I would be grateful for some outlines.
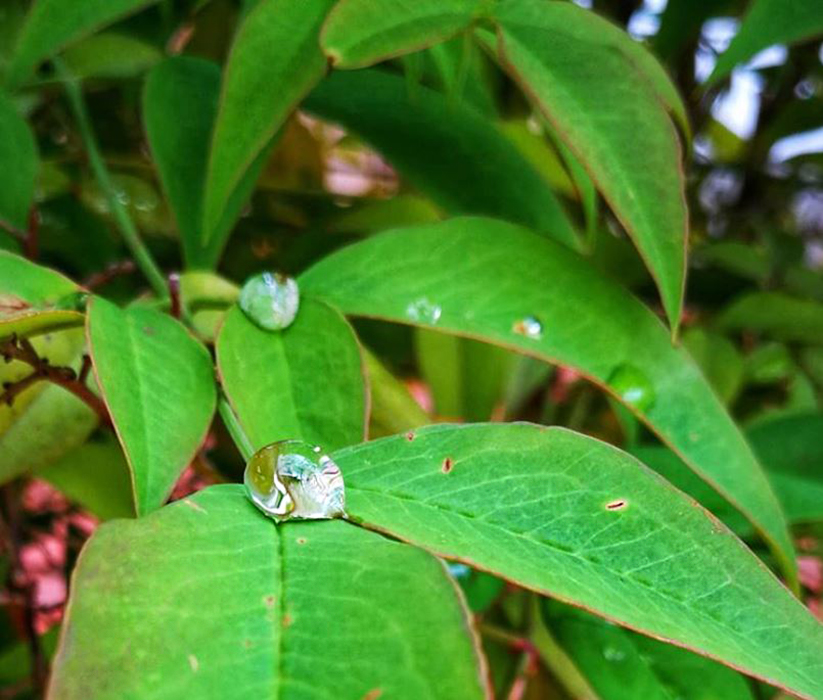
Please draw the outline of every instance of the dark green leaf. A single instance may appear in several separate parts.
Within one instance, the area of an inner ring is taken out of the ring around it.
[[[694,328],[683,334],[683,343],[719,396],[727,406],[733,402],[742,386],[744,374],[744,363],[741,354],[730,340],[721,335],[710,332],[700,328]]]
[[[793,571],[792,546],[776,499],[748,445],[687,353],[672,346],[668,334],[655,316],[622,288],[595,273],[585,260],[560,245],[512,225],[483,219],[466,218],[378,235],[329,256],[301,277],[301,288],[327,300],[347,314],[369,316],[430,327],[499,344],[554,363],[571,366],[618,396],[694,469],[746,513],[779,552],[787,572]],[[543,325],[537,337],[524,336],[524,320],[532,317]],[[626,386],[625,377],[643,378],[637,386]]]
[[[519,82],[581,161],[639,249],[657,283],[671,325],[675,331],[679,323],[685,273],[685,241],[688,229],[680,148],[675,128],[668,115],[663,85],[669,94],[673,91],[659,66],[653,75],[649,72],[655,61],[624,33],[594,14],[569,3],[534,0],[511,0],[496,6],[495,15],[500,24],[498,51],[515,79]],[[636,148],[637,133],[642,133],[644,148]]]
[[[257,328],[237,306],[228,313],[217,341],[218,364],[224,389],[254,447],[259,448],[279,440],[298,438],[331,450],[362,441],[365,433],[366,411],[366,392],[359,346],[351,328],[338,312],[317,301],[303,298],[295,322],[284,331],[270,332]]]
[[[335,697],[356,700],[386,698],[397,700],[481,700],[484,696],[477,652],[472,647],[470,624],[441,563],[426,554],[339,521],[275,525],[255,510],[238,485],[213,487],[138,521],[118,521],[101,526],[85,549],[75,577],[71,604],[53,671],[50,697],[66,700],[148,699],[153,697],[288,700]]]
[[[332,455],[346,477],[347,511],[352,519],[448,558],[458,560],[665,640],[670,640],[812,699],[823,695],[823,627],[731,532],[697,505],[630,456],[605,443],[562,429],[519,424],[424,427],[410,436],[400,435],[348,448]]]
[[[33,133],[26,122],[19,114],[14,104],[9,97],[0,92],[0,163],[4,164],[0,171],[0,221],[22,230],[26,229],[30,208],[34,199],[36,178],[38,165],[37,149]]]
[[[576,233],[558,198],[537,171],[500,132],[495,125],[466,105],[449,102],[447,97],[420,84],[411,96],[402,78],[374,70],[332,74],[305,100],[304,107],[322,118],[339,123],[382,153],[414,186],[451,214],[481,214],[498,217],[527,225],[572,247],[576,246]],[[433,154],[449,154],[445,157],[433,157]]]
[[[779,340],[801,342],[815,344],[823,344],[823,303],[794,297],[778,292],[754,292],[738,298],[723,311],[717,320],[718,327],[728,331],[747,331],[761,333]]]
[[[139,76],[161,60],[164,55],[158,48],[142,40],[115,32],[105,32],[91,37],[67,49],[63,56],[64,63],[71,74],[78,79],[93,78],[133,78]]]
[[[212,364],[208,352],[174,319],[151,309],[138,307],[122,310],[102,298],[96,298],[90,303],[87,318],[87,331],[95,373],[131,469],[136,512],[143,515],[159,507],[167,498],[177,478],[193,457],[206,435],[215,407],[216,395]]]

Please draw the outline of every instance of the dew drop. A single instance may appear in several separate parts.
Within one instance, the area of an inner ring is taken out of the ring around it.
[[[512,331],[515,333],[531,339],[541,339],[543,332],[543,326],[540,320],[536,317],[530,315],[518,320],[513,324]]]
[[[638,368],[629,364],[622,364],[615,369],[610,376],[607,383],[624,402],[642,411],[649,410],[654,404],[656,397],[653,385],[647,376]]]
[[[407,306],[406,313],[411,320],[433,325],[437,323],[441,317],[442,311],[441,307],[425,298],[421,298],[411,303]]]
[[[318,447],[299,440],[286,440],[273,443],[256,452],[248,462],[244,474],[244,482],[249,499],[264,513],[278,522],[294,519],[314,520],[335,518],[344,516],[345,495],[343,477],[337,465]]]
[[[612,646],[606,646],[603,650],[603,654],[604,658],[608,661],[615,662],[619,662],[625,660],[625,652]]]
[[[249,319],[262,329],[270,331],[275,331],[284,329],[291,325],[295,318],[299,307],[299,292],[297,283],[294,279],[278,273],[265,272],[248,279],[241,291],[239,302],[240,307]]]

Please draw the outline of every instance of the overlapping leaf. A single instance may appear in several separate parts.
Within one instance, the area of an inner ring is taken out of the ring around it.
[[[30,207],[34,199],[35,183],[38,165],[36,144],[33,133],[24,119],[20,115],[11,99],[0,90],[0,163],[5,164],[0,173],[0,221],[20,229],[25,229]]]
[[[619,397],[697,472],[746,514],[776,549],[789,576],[794,569],[792,547],[777,500],[748,445],[685,350],[674,348],[658,319],[622,288],[594,272],[584,260],[561,246],[518,227],[486,219],[466,218],[382,234],[331,255],[302,275],[300,287],[327,300],[347,314],[375,317],[431,327],[500,344],[554,363],[572,366]]]
[[[74,579],[73,595],[53,671],[49,696],[52,700],[97,699],[200,698],[282,700],[328,697],[409,700],[480,700],[485,696],[478,655],[472,644],[468,620],[442,564],[429,555],[342,522],[290,523],[277,527],[252,507],[239,486],[218,486],[167,507],[144,520],[115,522],[101,526],[85,549]]]
[[[628,455],[607,444],[563,429],[522,424],[435,426],[342,450],[332,455],[346,477],[347,510],[351,519],[422,547],[444,557],[459,560],[649,634],[692,649],[809,698],[823,695],[823,627],[731,532],[692,501]]]

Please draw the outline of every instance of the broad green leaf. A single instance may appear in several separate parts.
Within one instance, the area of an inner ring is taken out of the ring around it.
[[[49,696],[55,700],[179,698],[290,700],[337,697],[355,700],[480,700],[485,697],[479,657],[472,644],[470,623],[441,562],[426,554],[340,521],[275,525],[252,506],[238,485],[212,487],[138,521],[114,521],[99,528],[85,548],[75,575],[72,597],[53,671]]]
[[[823,35],[823,14],[819,0],[752,0],[738,32],[725,52],[720,56],[706,85],[712,85],[728,75],[736,65],[747,60],[760,51],[776,44],[789,44]]]
[[[422,49],[435,43],[444,41],[470,26],[475,18],[481,14],[488,3],[483,0],[417,0],[412,3],[394,1],[389,3],[379,0],[341,0],[330,13],[323,29],[321,40],[324,51],[337,68],[362,68],[386,59]]]
[[[647,67],[654,59],[638,60],[644,50],[608,22],[571,3],[536,0],[511,0],[497,5],[494,13],[499,23],[498,50],[504,64],[580,160],[635,243],[657,283],[668,319],[675,332],[679,323],[685,275],[685,244],[688,227],[681,154],[677,134],[657,82],[649,78]],[[638,132],[642,134],[644,149],[636,148]]]
[[[37,148],[33,134],[27,123],[18,112],[16,107],[9,97],[0,90],[0,163],[4,164],[0,172],[0,221],[25,231],[31,205],[34,199],[38,163]]]
[[[61,387],[43,382],[37,382],[17,396],[12,406],[0,405],[0,482],[4,483],[21,474],[44,468],[85,441],[97,425],[97,416],[83,401]],[[71,366],[75,371],[79,370],[84,342],[82,328],[53,333],[48,333],[33,339],[32,343],[41,358],[46,358],[54,366]],[[32,372],[28,365],[18,361],[7,363],[0,361],[0,383],[18,381]]]
[[[599,700],[753,700],[752,692],[745,680],[733,671],[698,655],[615,626],[590,614],[555,601],[545,601],[543,611],[552,634],[556,638],[597,693]]]
[[[692,501],[627,454],[607,444],[564,429],[521,424],[437,426],[348,448],[332,455],[346,477],[347,509],[350,519],[426,549],[445,558],[458,560],[663,640],[672,641],[811,699],[823,695],[823,626],[727,528]]]
[[[58,272],[36,264],[20,256],[4,251],[0,251],[0,294],[16,297],[33,306],[41,306],[53,304],[62,297],[77,292],[80,288],[73,282]]]
[[[411,97],[404,79],[375,70],[332,74],[318,86],[304,103],[306,109],[323,118],[340,124],[383,154],[413,185],[451,214],[483,214],[525,224],[572,247],[576,246],[576,233],[558,198],[538,172],[496,126],[467,105],[450,103],[447,97],[422,85],[416,87]]]
[[[235,38],[225,71],[217,117],[212,138],[205,192],[203,241],[207,247],[233,194],[247,172],[297,104],[322,77],[326,68],[326,62],[319,45],[319,29],[334,0],[262,0],[245,18]]]
[[[414,399],[402,382],[398,379],[370,352],[364,348],[363,354],[370,395],[370,411],[369,438],[374,438],[398,433],[430,423],[429,416]]]
[[[96,377],[129,464],[137,515],[143,515],[163,505],[182,470],[186,467],[205,438],[215,408],[216,394],[211,360],[207,351],[174,319],[151,309],[139,307],[123,310],[100,297],[90,301],[87,317],[87,333]]]
[[[131,481],[128,466],[118,443],[112,439],[98,442],[87,442],[78,448],[69,452],[52,464],[36,472],[36,476],[46,480],[78,504],[103,520],[135,516]]]
[[[615,395],[686,460],[690,467],[711,483],[751,519],[778,552],[787,572],[794,571],[792,547],[777,501],[747,443],[687,353],[675,347],[658,319],[624,289],[596,273],[583,258],[555,243],[511,224],[478,218],[466,218],[378,235],[328,256],[300,277],[301,288],[340,308],[346,314],[377,317],[486,340],[554,363],[571,366]],[[543,326],[532,338],[524,333],[525,320],[532,318]]]
[[[754,292],[738,298],[721,313],[717,320],[718,327],[728,331],[747,331],[760,333],[779,340],[817,344],[823,344],[823,303],[794,297],[778,292]]]
[[[100,28],[152,4],[158,0],[84,0],[80,2],[66,2],[62,0],[37,0],[32,7],[21,30],[6,73],[6,82],[9,87],[16,87],[27,78],[39,63],[60,51],[63,47],[88,35]]]
[[[93,36],[67,49],[63,55],[63,61],[70,74],[78,79],[95,78],[117,78],[124,79],[137,77],[149,69],[163,58],[161,50],[145,41],[118,32],[104,32]]]
[[[193,327],[199,336],[212,343],[216,338],[228,307],[235,303],[239,295],[239,288],[233,283],[215,274],[202,271],[191,271],[182,274],[180,279],[181,299],[191,313]]]
[[[339,313],[322,303],[303,297],[294,324],[280,332],[265,331],[253,324],[237,306],[229,312],[217,340],[217,359],[223,387],[251,442],[257,448],[279,440],[298,438],[331,450],[362,441],[365,435],[366,415],[366,391],[360,349],[352,329]]]

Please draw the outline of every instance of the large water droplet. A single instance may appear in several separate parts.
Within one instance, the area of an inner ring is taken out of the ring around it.
[[[607,383],[623,401],[641,411],[645,411],[651,408],[655,401],[656,397],[653,385],[645,373],[633,365],[624,364],[617,367],[610,376]]]
[[[414,321],[425,323],[433,325],[437,323],[441,316],[442,310],[440,306],[430,301],[426,298],[421,298],[411,303],[407,306],[406,313],[408,317]]]
[[[285,440],[268,445],[253,455],[247,464],[244,475],[244,482],[248,495],[254,504],[267,515],[279,522],[291,519],[327,519],[344,516],[345,495],[343,478],[339,468],[320,448],[299,440]]]
[[[285,329],[293,322],[299,307],[299,291],[295,279],[276,273],[265,272],[249,279],[242,288],[239,300],[239,305],[249,319],[261,328],[265,330],[273,331]]]
[[[531,339],[541,339],[543,331],[543,326],[540,320],[536,317],[530,315],[518,320],[514,323],[512,328],[513,332]]]

